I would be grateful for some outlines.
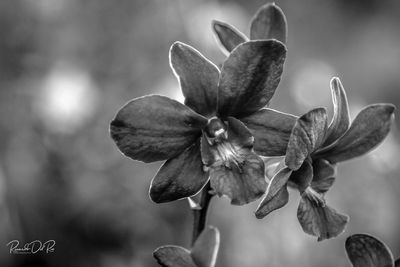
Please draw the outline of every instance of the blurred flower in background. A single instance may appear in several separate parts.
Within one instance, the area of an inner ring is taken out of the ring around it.
[[[0,2],[0,137],[0,246],[0,266],[157,266],[150,253],[157,247],[166,243],[189,247],[191,215],[185,201],[160,205],[153,204],[148,197],[149,178],[158,169],[159,163],[146,165],[123,158],[109,139],[108,126],[118,108],[132,98],[151,93],[163,94],[176,99],[180,90],[170,69],[167,56],[169,48],[175,40],[198,47],[199,51],[217,64],[224,58],[213,38],[211,19],[230,22],[246,33],[251,16],[265,1],[148,0],[130,1],[5,0]],[[275,3],[282,8],[288,20],[288,56],[280,86],[270,107],[298,115],[318,106],[330,106],[329,79],[338,75],[346,86],[352,115],[357,114],[362,106],[378,102],[390,102],[400,107],[400,64],[399,1],[322,1],[312,0],[298,1],[280,0]],[[297,199],[293,199],[278,215],[273,214],[263,221],[252,216],[257,204],[239,208],[231,206],[224,200],[212,201],[209,222],[221,230],[221,243],[217,267],[262,266],[348,266],[343,247],[347,235],[362,232],[370,232],[384,240],[396,255],[400,248],[399,211],[400,189],[398,156],[400,152],[398,122],[391,134],[379,148],[365,156],[343,164],[338,168],[337,181],[327,199],[331,205],[352,217],[347,229],[341,237],[320,243],[303,233],[296,220]],[[5,244],[14,238],[23,241],[56,239],[56,253],[31,256],[10,255]]]

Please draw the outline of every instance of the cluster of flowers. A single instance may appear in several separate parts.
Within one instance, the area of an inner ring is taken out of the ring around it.
[[[120,109],[110,126],[111,136],[122,153],[135,160],[146,162],[165,161],[151,182],[150,197],[156,203],[168,202],[197,195],[203,188],[211,188],[211,194],[229,197],[233,205],[243,205],[256,200],[264,196],[255,214],[257,218],[263,218],[272,211],[283,207],[288,201],[287,185],[296,189],[302,194],[297,215],[303,230],[321,240],[337,236],[342,233],[349,219],[326,204],[324,196],[334,182],[337,163],[365,154],[380,143],[388,134],[393,118],[394,106],[390,104],[376,104],[365,107],[351,123],[345,90],[338,78],[332,78],[331,85],[334,109],[332,120],[328,123],[326,108],[316,108],[299,117],[268,108],[269,103],[280,81],[287,50],[285,45],[287,32],[286,18],[280,8],[273,4],[267,4],[258,10],[251,22],[249,38],[227,23],[213,21],[212,26],[220,45],[227,56],[220,69],[191,46],[178,42],[174,43],[170,50],[170,65],[180,84],[185,100],[184,104],[160,95],[150,95],[134,99]],[[269,182],[264,172],[270,162],[264,157],[286,156]],[[218,240],[218,231],[211,227],[203,234],[213,236],[212,240]],[[189,251],[179,251],[191,259]],[[157,255],[160,260],[164,251],[159,251]],[[213,253],[207,259],[212,263]],[[200,235],[198,242],[203,240]],[[208,182],[210,187],[204,187]]]

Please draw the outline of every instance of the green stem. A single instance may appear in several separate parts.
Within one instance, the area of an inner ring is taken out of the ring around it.
[[[210,182],[208,182],[203,189],[201,193],[200,199],[199,208],[192,209],[194,218],[193,227],[192,241],[192,245],[194,244],[198,237],[204,229],[206,225],[207,215],[208,209],[210,202],[210,201],[213,196],[213,195],[209,193],[210,189],[211,189]]]

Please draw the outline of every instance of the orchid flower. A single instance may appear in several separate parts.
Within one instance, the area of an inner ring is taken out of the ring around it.
[[[198,193],[209,180],[213,194],[229,196],[232,204],[241,205],[254,201],[264,194],[267,186],[264,174],[264,162],[255,152],[265,156],[284,156],[292,128],[296,120],[294,116],[266,108],[279,83],[286,54],[286,48],[281,42],[274,40],[245,42],[236,47],[225,61],[221,70],[191,46],[178,42],[174,43],[170,50],[170,64],[180,84],[185,100],[184,104],[163,96],[150,95],[134,99],[119,110],[110,127],[111,136],[122,153],[132,159],[147,162],[166,160],[152,181],[150,191],[150,198],[157,203],[171,201],[192,196]]]
[[[306,233],[317,236],[319,241],[336,236],[343,232],[348,220],[348,216],[340,213],[327,205],[324,196],[335,180],[336,163],[351,159],[365,154],[382,142],[389,132],[394,116],[393,112],[395,108],[392,104],[375,104],[364,107],[351,124],[349,110],[345,91],[339,79],[333,77],[331,84],[334,108],[334,114],[331,122],[328,127],[327,116],[325,108],[316,108],[298,118],[290,137],[285,158],[285,166],[271,180],[266,195],[260,204],[256,212],[257,218],[263,218],[272,211],[283,207],[288,201],[287,183],[300,190],[301,198],[297,213],[298,220]]]

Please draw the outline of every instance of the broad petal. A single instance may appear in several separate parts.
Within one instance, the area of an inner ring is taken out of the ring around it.
[[[348,131],[339,139],[330,146],[320,151],[315,155],[320,158],[324,158],[332,163],[340,162],[360,156],[368,152],[382,142],[389,132],[394,118],[394,114],[395,107],[390,104],[373,104],[365,108],[360,112],[352,123]]]
[[[317,192],[322,194],[327,192],[333,184],[335,180],[336,172],[336,165],[332,164],[331,164],[327,161],[322,159],[318,159],[313,161],[313,169],[314,173],[313,178],[311,185],[312,188]]]
[[[158,248],[153,252],[153,256],[161,266],[166,267],[198,267],[193,261],[191,256],[190,255],[190,251],[182,247],[169,245],[170,246],[163,246]]]
[[[254,149],[259,155],[266,156],[283,156],[286,152],[287,146],[291,133],[296,121],[297,117],[293,115],[284,113],[271,109],[262,109],[246,117],[242,118],[241,121],[248,127],[255,139],[254,145]]]
[[[340,234],[344,231],[345,227],[349,220],[348,216],[337,212],[337,211],[330,207],[326,205],[319,205],[315,202],[306,197],[302,196],[298,209],[297,214],[298,219],[305,233],[318,237],[318,241],[320,241],[338,236]]]
[[[299,169],[295,171],[293,171],[289,179],[289,181],[295,184],[297,189],[301,192],[302,192],[310,185],[312,180],[313,180],[313,168],[310,161],[309,160],[305,160]]]
[[[253,18],[251,22],[250,35],[250,40],[265,39],[276,39],[282,42],[282,43],[286,43],[287,33],[287,25],[286,18],[282,10],[277,6],[273,3],[268,3],[259,9],[256,14]]]
[[[289,168],[283,168],[273,177],[268,186],[266,195],[265,196],[259,205],[254,215],[259,219],[263,218],[273,211],[282,207],[287,204],[288,198],[287,183],[292,172]]]
[[[227,166],[223,164],[210,167],[210,178],[211,186],[216,193],[220,196],[224,195],[230,198],[233,205],[244,205],[257,199],[263,195],[267,187],[267,185],[264,174],[264,163],[261,158],[254,153],[248,152],[241,163],[237,165],[233,163]]]
[[[218,229],[214,227],[210,226],[203,231],[195,242],[193,247],[191,251],[191,255],[197,267],[214,267],[216,262],[219,247],[220,239],[220,235]]]
[[[110,125],[110,133],[112,138],[122,153],[135,160],[139,160],[145,162],[151,162],[169,159],[178,155],[194,142],[201,135],[201,129],[206,125],[207,120],[184,105],[174,100],[161,96],[153,95],[133,99],[119,110],[116,116]]]
[[[279,83],[283,69],[283,65],[286,55],[286,47],[281,43],[274,40],[266,40],[262,41],[252,41],[241,44],[234,49],[224,63],[221,71],[220,82],[218,88],[218,113],[220,117],[233,116],[239,118],[247,116],[257,111],[269,103]]]
[[[327,119],[326,110],[323,108],[318,108],[310,111],[299,118],[296,122],[289,140],[288,145],[285,162],[288,167],[293,170],[297,170],[301,166],[305,159],[321,145],[324,139],[326,133],[327,125]]]
[[[207,172],[203,171],[203,165],[200,152],[200,140],[199,140],[179,155],[174,158],[167,160],[162,166],[152,181],[150,189],[150,196],[153,201],[157,203],[169,202],[194,195],[200,191],[207,181],[209,176]]]
[[[240,44],[245,42],[249,39],[242,33],[230,24],[215,20],[213,20],[212,23],[212,27],[218,43],[222,49],[225,54],[229,55],[229,54],[234,48]]]
[[[389,248],[381,241],[374,237],[370,235],[364,234],[356,234],[347,238],[346,241],[345,246],[348,257],[354,267],[391,267],[395,266],[393,256]]]
[[[185,99],[185,104],[201,115],[208,117],[214,116],[216,112],[217,102],[217,89],[219,77],[219,69],[211,61],[207,59],[199,52],[190,46],[176,41],[171,47],[170,52],[170,65],[178,79]]]
[[[348,130],[350,123],[350,117],[348,103],[345,91],[339,79],[335,77],[331,81],[331,88],[334,111],[333,117],[331,122],[328,128],[325,142],[324,142],[323,146],[327,146],[334,142],[340,137]]]

